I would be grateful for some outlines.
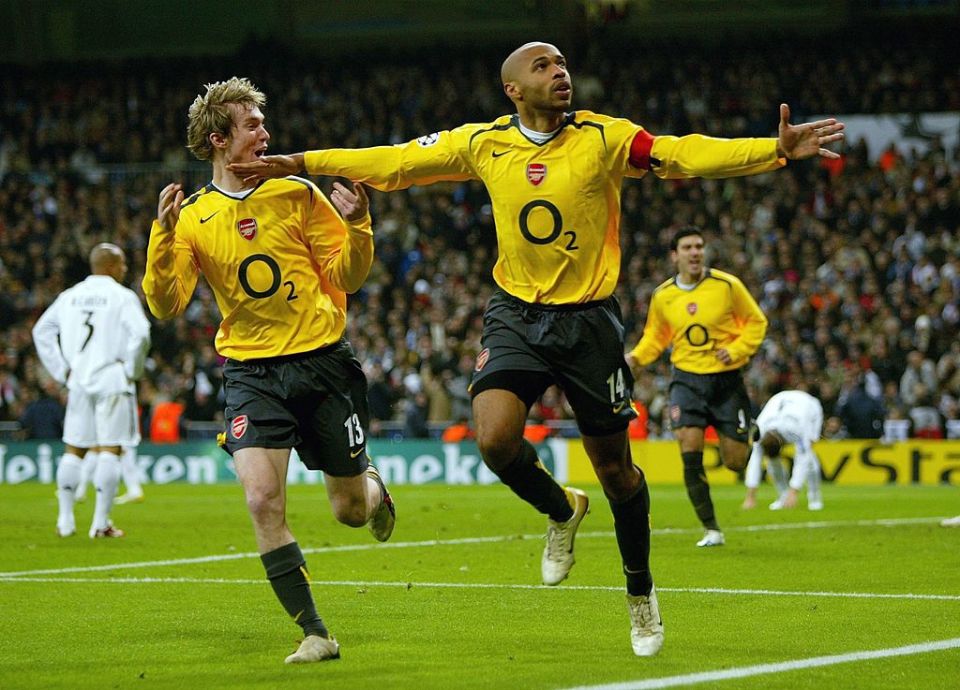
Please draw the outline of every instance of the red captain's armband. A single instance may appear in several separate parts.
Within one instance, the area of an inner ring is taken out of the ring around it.
[[[651,170],[653,166],[650,154],[655,137],[645,130],[639,130],[631,143],[629,159],[630,164],[637,168],[645,170]]]

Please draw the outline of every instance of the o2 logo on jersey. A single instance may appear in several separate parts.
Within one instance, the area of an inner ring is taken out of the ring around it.
[[[433,145],[437,143],[441,134],[437,132],[419,137],[416,141],[419,146],[424,147],[428,147]]]
[[[547,173],[546,165],[541,163],[529,163],[526,169],[526,176],[529,182],[535,186],[539,186],[545,178]]]
[[[258,224],[255,218],[246,218],[237,222],[237,229],[242,238],[247,240],[251,240],[256,236],[258,229]]]
[[[247,415],[242,415],[237,417],[232,421],[230,429],[232,436],[236,439],[241,439],[244,435],[248,427],[248,419]]]

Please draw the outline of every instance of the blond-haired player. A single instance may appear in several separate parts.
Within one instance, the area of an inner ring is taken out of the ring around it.
[[[243,487],[261,559],[276,596],[305,634],[299,649],[285,659],[290,664],[339,658],[339,646],[317,613],[303,555],[286,521],[286,476],[292,447],[310,470],[324,471],[326,488],[336,520],[354,527],[367,525],[380,542],[390,538],[395,518],[393,501],[366,453],[367,381],[349,343],[344,338],[347,294],[361,288],[373,259],[373,239],[367,199],[362,187],[335,184],[331,203],[312,182],[294,176],[252,184],[227,169],[228,164],[253,161],[266,152],[270,136],[264,123],[265,96],[246,79],[234,78],[208,85],[189,108],[188,146],[197,158],[211,161],[212,182],[185,198],[179,184],[168,184],[159,195],[157,218],[151,230],[143,287],[151,311],[161,319],[184,313],[201,272],[214,292],[222,318],[214,344],[224,357],[225,421],[224,447],[233,456],[236,472]]]

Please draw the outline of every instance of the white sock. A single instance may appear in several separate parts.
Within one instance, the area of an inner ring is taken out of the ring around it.
[[[75,531],[75,520],[74,515],[75,493],[77,487],[81,480],[82,468],[82,459],[73,453],[64,453],[57,468],[56,479],[57,484],[58,512],[57,528],[62,535]]]
[[[774,483],[779,497],[783,495],[789,487],[784,466],[780,457],[776,458],[768,458],[767,463],[767,469]]]
[[[759,443],[754,443],[751,448],[751,452],[745,473],[745,487],[755,489],[760,485],[762,477],[762,449]]]
[[[807,478],[808,482],[807,491],[808,502],[822,502],[820,468],[817,462],[809,470]]]
[[[96,469],[98,453],[92,451],[88,451],[84,458],[80,462],[80,475],[75,488],[75,497],[79,500],[85,500],[88,484],[91,482]]]
[[[141,483],[140,469],[137,465],[137,449],[129,447],[123,449],[123,453],[121,457],[121,469],[123,482],[126,488],[127,495],[132,496],[139,496],[143,494]]]
[[[121,472],[121,465],[119,456],[109,452],[100,452],[96,462],[96,470],[93,477],[93,482],[96,489],[96,502],[94,515],[90,530],[91,535],[98,530],[106,529],[109,524],[109,517],[119,484]]]

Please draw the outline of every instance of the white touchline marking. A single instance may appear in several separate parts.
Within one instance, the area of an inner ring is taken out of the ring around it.
[[[310,580],[313,587],[375,587],[473,589],[496,589],[562,591],[600,591],[623,592],[623,587],[598,585],[566,585],[559,587],[535,584],[426,582],[410,581],[344,581],[330,580],[324,581]],[[882,593],[786,591],[776,590],[686,587],[674,588],[658,586],[657,590],[662,593],[772,596],[799,597],[885,599],[960,601],[960,595],[899,593]],[[110,584],[250,584],[267,585],[267,579],[166,577],[124,577],[96,578],[20,576],[22,577],[0,579],[0,583],[87,583]]]
[[[105,571],[140,568],[173,566],[254,558],[260,558],[257,552],[243,552],[199,557],[88,566],[79,566],[56,569],[48,569],[13,572],[0,572],[0,582],[5,578],[22,576]],[[494,543],[535,537],[523,535],[506,537],[482,537],[441,540],[429,540],[412,542],[370,543],[324,547],[302,548],[303,554],[313,554],[358,551],[364,551],[378,548],[383,549],[414,548],[421,547],[486,543]],[[535,538],[543,538],[539,535]]]
[[[24,576],[47,575],[89,572],[101,572],[128,569],[173,566],[254,558],[260,558],[257,552],[242,552],[198,557],[63,568],[0,572],[0,580]],[[400,542],[353,544],[324,547],[312,547],[302,548],[303,554],[318,554],[386,549],[396,549],[462,545],[543,539],[543,534],[477,537]],[[782,523],[724,528],[726,532],[748,532],[855,526],[893,526],[915,524],[938,523],[943,517],[887,519],[826,522]],[[665,528],[652,530],[651,535],[700,534],[703,528]],[[615,536],[613,531],[578,532],[578,538],[607,538]]]
[[[960,638],[950,639],[877,650],[867,650],[836,655],[817,657],[714,671],[701,672],[675,676],[588,686],[578,686],[566,690],[651,690],[704,683],[798,670],[883,658],[912,655],[960,648]]]

